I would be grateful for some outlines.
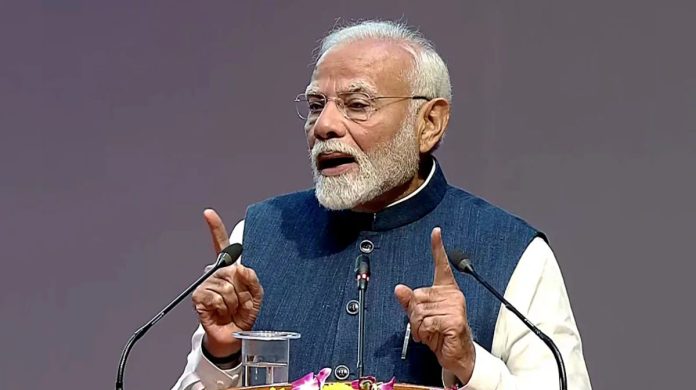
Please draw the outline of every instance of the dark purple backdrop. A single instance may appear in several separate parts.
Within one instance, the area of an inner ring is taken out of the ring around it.
[[[111,388],[120,351],[129,335],[201,272],[214,257],[201,213],[206,206],[216,206],[231,228],[250,202],[311,185],[301,124],[296,118],[291,100],[307,83],[313,47],[338,18],[404,18],[432,39],[450,67],[455,92],[454,111],[447,139],[438,154],[449,180],[519,214],[548,233],[564,273],[578,323],[593,384],[598,389],[687,388],[694,359],[692,296],[696,149],[695,4],[691,1],[508,1],[396,2],[356,1],[341,3],[309,1],[204,2],[39,0],[0,3],[0,246],[3,270],[0,276],[0,388]],[[196,320],[190,304],[184,304],[158,325],[134,350],[125,381],[129,389],[169,388],[182,370]]]

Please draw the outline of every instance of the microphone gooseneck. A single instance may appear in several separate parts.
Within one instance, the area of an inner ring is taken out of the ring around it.
[[[126,362],[129,354],[134,344],[156,323],[178,304],[206,279],[219,269],[231,265],[238,259],[242,252],[242,245],[235,243],[223,249],[218,256],[214,265],[171,302],[166,306],[153,318],[140,328],[136,330],[127,342],[122,352],[118,367],[116,382],[116,390],[123,390],[123,379]]]
[[[357,363],[358,379],[362,378],[364,375],[364,355],[365,333],[365,294],[370,277],[370,258],[365,254],[361,254],[356,259],[356,278],[359,297],[358,301],[359,305],[358,312],[358,321],[359,325],[358,330],[358,344]]]
[[[536,336],[542,340],[551,351],[557,363],[559,379],[559,385],[562,390],[567,390],[567,377],[564,362],[561,354],[558,348],[554,342],[511,304],[497,291],[488,283],[475,271],[471,262],[464,253],[458,250],[454,250],[448,253],[448,258],[452,265],[459,271],[470,275],[496,297],[504,306],[518,317]]]

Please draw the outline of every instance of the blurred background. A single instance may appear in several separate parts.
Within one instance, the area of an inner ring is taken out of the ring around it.
[[[293,1],[4,1],[0,3],[0,251],[0,389],[59,388],[108,388],[113,385],[119,356],[127,337],[200,274],[215,257],[201,213],[206,206],[218,209],[230,229],[244,216],[246,205],[271,196],[312,186],[305,141],[292,101],[309,80],[314,47],[335,24],[357,19],[383,18],[401,20],[420,29],[434,44],[449,66],[454,88],[454,112],[446,139],[438,155],[449,181],[520,215],[548,234],[563,271],[584,345],[586,360],[595,389],[687,388],[693,363],[693,251],[696,187],[696,52],[694,48],[696,4],[692,1],[588,0],[580,2],[541,0],[341,2]],[[126,373],[126,388],[170,388],[181,373],[197,321],[190,304],[184,302],[134,348]]]

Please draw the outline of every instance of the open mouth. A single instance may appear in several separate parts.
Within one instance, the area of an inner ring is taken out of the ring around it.
[[[349,170],[353,167],[357,165],[355,158],[351,155],[337,152],[330,152],[328,153],[322,153],[317,156],[317,169],[324,175],[329,176],[341,174]]]

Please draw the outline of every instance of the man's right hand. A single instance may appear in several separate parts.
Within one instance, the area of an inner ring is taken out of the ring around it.
[[[241,347],[241,341],[233,337],[233,332],[251,330],[259,313],[264,293],[255,271],[240,264],[236,264],[217,271],[194,291],[193,296],[194,307],[199,316],[199,320],[206,333],[203,342],[204,347],[213,357],[224,357],[238,352]],[[207,208],[204,212],[204,217],[209,227],[213,241],[216,254],[229,245],[229,237],[222,221],[216,212]]]

